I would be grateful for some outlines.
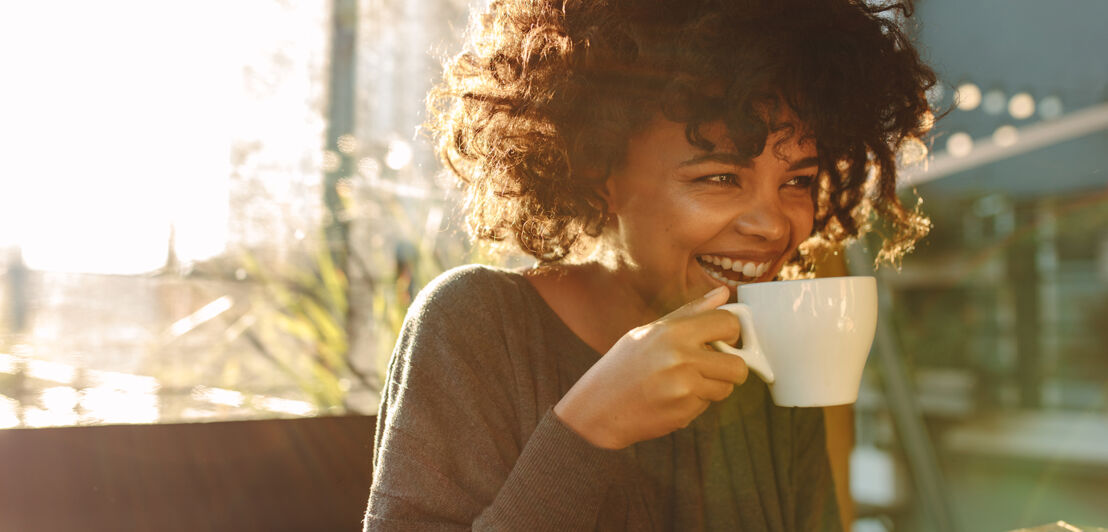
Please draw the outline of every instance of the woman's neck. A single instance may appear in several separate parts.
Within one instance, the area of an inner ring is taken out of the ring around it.
[[[630,330],[650,322],[660,317],[655,310],[651,310],[640,294],[617,267],[597,261],[590,261],[578,264],[563,264],[537,267],[526,272],[526,276],[546,302],[570,329],[591,347],[602,354],[608,351],[617,340]]]

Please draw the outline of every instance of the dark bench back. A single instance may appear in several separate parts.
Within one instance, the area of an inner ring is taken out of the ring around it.
[[[359,530],[371,479],[371,458],[374,418],[367,415],[302,419],[155,425],[132,425],[0,430],[0,531],[274,531]]]

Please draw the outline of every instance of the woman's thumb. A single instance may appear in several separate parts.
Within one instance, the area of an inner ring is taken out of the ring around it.
[[[667,318],[690,316],[718,307],[726,303],[730,292],[726,286],[719,286],[705,294],[701,297],[689,302],[668,314]]]

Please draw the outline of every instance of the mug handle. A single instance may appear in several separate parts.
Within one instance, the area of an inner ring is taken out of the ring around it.
[[[750,369],[766,383],[772,385],[775,381],[775,377],[757,339],[754,327],[750,307],[742,303],[734,303],[720,308],[730,311],[739,318],[742,328],[743,348],[739,349],[720,341],[710,342],[716,350],[741,357]]]

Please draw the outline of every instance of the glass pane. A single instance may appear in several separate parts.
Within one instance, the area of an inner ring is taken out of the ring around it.
[[[894,271],[885,272],[897,353],[907,370],[902,383],[880,361],[867,367],[869,400],[859,401],[855,487],[866,526],[900,530],[934,530],[936,509],[926,498],[920,478],[934,476],[960,530],[1008,530],[1062,520],[1081,525],[1108,524],[1108,514],[1100,502],[1108,495],[1108,346],[1104,317],[1108,307],[1108,182],[1103,157],[1108,144],[1108,68],[1100,53],[1108,44],[1096,21],[1108,18],[1108,8],[1101,2],[1068,3],[1066,12],[1026,1],[1001,7],[987,3],[928,2],[919,4],[920,43],[938,69],[943,83],[928,96],[950,113],[936,122],[929,163],[905,168],[935,225],[931,235]],[[908,441],[889,394],[896,385],[909,388],[941,470],[920,471],[918,442]]]
[[[5,155],[0,166],[0,299],[0,428],[83,424],[168,422],[376,411],[378,379],[409,299],[436,272],[465,260],[469,250],[460,234],[446,231],[455,221],[450,185],[435,179],[438,168],[425,142],[412,137],[422,120],[423,97],[439,70],[431,49],[454,49],[468,12],[460,2],[345,2],[355,8],[350,18],[335,17],[333,1],[198,2],[180,6],[118,0],[0,8],[0,60],[14,72],[0,100],[0,139]],[[335,186],[346,208],[336,212],[350,228],[344,257],[324,232],[335,216],[323,197],[337,168],[346,169]],[[329,144],[329,128],[337,121],[353,122],[351,131]],[[344,53],[333,45],[336,24],[353,39]]]

